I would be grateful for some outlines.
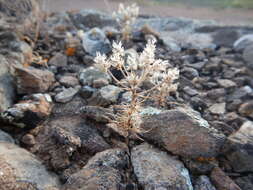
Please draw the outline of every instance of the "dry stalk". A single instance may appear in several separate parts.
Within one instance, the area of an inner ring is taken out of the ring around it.
[[[139,8],[135,3],[129,6],[126,6],[125,8],[124,4],[120,3],[119,6],[118,10],[117,12],[113,12],[113,16],[119,24],[121,28],[122,37],[122,41],[129,41],[129,40],[131,36],[132,30],[132,26],[135,22],[137,17],[138,17],[139,13]]]
[[[99,53],[98,52],[95,61],[95,66],[104,72],[108,73],[114,80],[117,86],[118,86],[127,92],[130,92],[131,96],[131,101],[122,105],[118,105],[119,110],[114,120],[109,123],[109,126],[125,137],[128,142],[130,135],[134,134],[135,135],[142,132],[140,128],[141,122],[141,115],[140,115],[142,103],[149,99],[155,100],[160,105],[164,105],[167,96],[173,91],[177,91],[177,84],[173,82],[179,77],[179,72],[177,68],[168,69],[168,62],[160,59],[155,59],[155,52],[156,48],[154,40],[149,40],[143,52],[139,55],[137,57],[131,56],[126,57],[125,51],[121,43],[113,43],[112,55],[108,57]],[[117,69],[124,76],[123,79],[119,80],[111,73],[112,69]],[[148,81],[153,85],[148,89],[142,89],[143,83]]]

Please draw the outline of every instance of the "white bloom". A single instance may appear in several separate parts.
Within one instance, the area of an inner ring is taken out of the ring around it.
[[[97,52],[97,54],[94,60],[95,64],[96,67],[103,72],[107,72],[110,67],[111,67],[111,63],[106,59],[106,55],[104,54],[100,54],[102,53]]]

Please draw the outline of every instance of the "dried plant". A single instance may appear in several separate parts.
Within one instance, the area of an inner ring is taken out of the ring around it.
[[[132,31],[132,26],[136,20],[139,14],[139,7],[135,3],[129,6],[126,6],[125,8],[124,4],[120,3],[119,6],[118,10],[117,12],[113,12],[113,16],[119,24],[121,28],[122,36],[123,34],[122,39],[124,41],[128,41],[131,35]]]
[[[128,139],[131,134],[137,134],[141,132],[140,127],[141,116],[140,115],[142,103],[149,99],[157,101],[160,105],[164,105],[166,97],[173,91],[177,91],[177,85],[175,81],[179,76],[179,72],[177,68],[168,69],[168,61],[164,61],[160,59],[155,59],[155,52],[156,48],[155,44],[155,40],[149,40],[143,52],[135,57],[133,56],[127,56],[121,43],[113,43],[112,55],[108,57],[99,53],[98,52],[95,61],[95,66],[104,72],[108,73],[114,80],[117,85],[127,92],[131,93],[131,101],[122,105],[119,105],[119,111],[114,119],[109,124],[109,126]],[[123,79],[119,80],[112,74],[112,69],[115,69],[121,72]],[[150,88],[146,89],[142,89],[144,82],[148,82],[151,83]]]

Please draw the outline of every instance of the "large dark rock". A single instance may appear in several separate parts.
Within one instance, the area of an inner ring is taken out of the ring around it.
[[[92,155],[110,148],[110,146],[103,138],[99,133],[97,129],[87,123],[85,119],[80,115],[71,113],[71,114],[54,117],[40,127],[35,129],[32,133],[35,137],[36,144],[31,148],[32,152],[33,152],[46,162],[48,166],[53,168],[55,170],[61,170],[66,168],[70,166],[71,162],[71,157],[80,150],[80,151],[89,155]]]
[[[198,113],[188,108],[178,108],[178,109],[161,112],[146,114],[145,113],[143,117],[143,121],[141,125],[141,129],[143,130],[143,137],[156,143],[162,146],[169,151],[175,154],[190,158],[207,157],[205,158],[215,157],[219,154],[221,146],[223,145],[225,140],[225,136],[217,131],[209,125],[207,121],[200,117]]]
[[[24,149],[20,148],[13,144],[0,142],[0,173],[1,173],[0,178],[0,189],[6,189],[10,190],[11,189],[15,190],[26,189],[36,189],[51,190],[59,187],[59,182],[57,176],[47,171],[40,161],[37,160],[34,155],[30,153]]]
[[[241,177],[236,178],[235,182],[239,185],[242,190],[249,190],[253,189],[253,174],[248,174],[250,175],[246,175]]]
[[[131,152],[131,159],[134,171],[139,183],[143,188],[144,190],[159,189],[187,190],[193,190],[193,189],[188,171],[181,162],[166,153],[154,148],[147,144],[143,144],[133,148]]]
[[[1,120],[12,125],[23,128],[23,127],[32,128],[36,127],[40,122],[44,120],[51,114],[52,106],[52,100],[50,95],[48,94],[34,94],[32,95],[27,97],[27,99],[23,100],[4,111],[1,115]]]
[[[127,154],[124,150],[118,149],[111,149],[98,153],[88,161],[88,163],[78,172],[69,177],[69,178],[65,184],[63,190],[82,190],[103,189],[118,190],[120,186],[123,182],[124,173],[126,168],[127,168],[129,163],[129,159]]]

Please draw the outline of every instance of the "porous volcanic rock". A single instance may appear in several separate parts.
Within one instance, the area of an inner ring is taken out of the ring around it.
[[[118,190],[120,186],[123,181],[124,171],[128,166],[129,162],[129,158],[125,150],[117,149],[110,149],[105,151],[98,153],[88,161],[88,163],[78,172],[69,177],[63,188],[65,190],[84,190],[99,189]]]

